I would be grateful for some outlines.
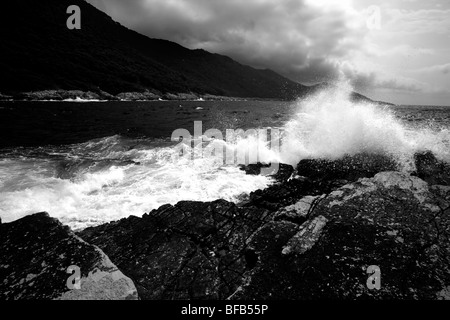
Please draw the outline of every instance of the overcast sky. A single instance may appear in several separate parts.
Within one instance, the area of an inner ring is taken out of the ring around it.
[[[442,0],[243,0],[87,0],[122,24],[150,37],[168,39],[190,48],[202,48],[208,51],[227,55],[242,63],[261,68],[270,68],[294,80],[307,84],[328,81],[344,76],[353,83],[356,90],[376,99],[405,104],[423,104],[450,105],[450,0]]]

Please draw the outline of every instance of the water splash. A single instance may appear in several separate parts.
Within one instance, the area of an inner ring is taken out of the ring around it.
[[[32,213],[45,211],[75,229],[95,225],[133,215],[139,216],[166,203],[174,204],[182,200],[210,201],[220,198],[236,202],[245,194],[268,186],[272,181],[269,177],[247,175],[237,167],[237,163],[245,163],[245,159],[238,158],[235,165],[223,165],[223,158],[206,154],[190,160],[179,156],[179,151],[169,139],[130,139],[120,136],[113,136],[68,146],[33,148],[29,149],[19,148],[2,153],[0,161],[0,215],[5,223]],[[258,150],[259,161],[268,163],[274,161],[296,165],[301,159],[310,158],[336,159],[343,156],[361,153],[384,154],[393,157],[408,171],[414,169],[413,156],[416,151],[430,150],[441,160],[450,162],[450,129],[424,124],[419,128],[415,122],[410,125],[399,117],[395,108],[364,101],[356,102],[350,98],[351,87],[345,84],[326,88],[303,100],[295,101],[295,112],[289,121],[281,128],[284,132],[280,150],[273,150],[265,140],[254,135],[226,141],[204,139],[203,145],[220,146],[233,155],[241,150]]]
[[[407,126],[395,113],[395,108],[368,101],[354,101],[351,97],[351,88],[346,84],[338,86],[330,86],[307,98],[297,102],[297,111],[295,115],[285,126],[285,134],[280,158],[282,162],[289,163],[294,165],[304,158],[316,158],[337,159],[347,155],[354,155],[359,153],[382,154],[394,157],[405,170],[414,170],[413,160],[414,152],[430,150],[440,159],[446,161],[450,160],[450,137],[448,129],[434,130],[427,127],[417,128]]]
[[[23,150],[14,157],[0,160],[0,212],[3,222],[9,222],[30,214],[42,211],[46,211],[74,229],[95,225],[133,215],[139,216],[164,204],[174,204],[182,200],[212,201],[220,198],[236,202],[245,194],[268,186],[272,181],[269,177],[247,175],[236,166],[224,166],[213,157],[198,158],[193,160],[177,157],[177,149],[167,141],[155,141],[151,139],[138,141],[117,136],[113,136],[63,148],[40,148],[40,156],[30,158],[27,150]]]

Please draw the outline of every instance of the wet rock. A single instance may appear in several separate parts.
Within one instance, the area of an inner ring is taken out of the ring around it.
[[[445,207],[445,203],[450,202],[450,186],[434,185],[433,185],[429,187],[430,192],[434,193],[436,195],[436,199],[439,200],[441,200],[440,205],[441,208]]]
[[[293,253],[298,254],[302,254],[311,249],[318,240],[321,234],[324,227],[329,220],[322,216],[318,216],[304,224],[300,227],[300,231],[293,237],[289,241],[286,246],[283,247],[282,254],[284,255],[288,255]]]
[[[438,296],[438,300],[450,300],[450,286],[444,289],[440,292],[439,292]]]
[[[280,184],[274,184],[263,190],[258,190],[249,194],[249,201],[244,204],[246,206],[254,206],[267,209],[273,211],[279,211],[286,207],[296,203],[305,196],[317,196],[329,193],[348,183],[348,180],[313,180],[303,177],[297,177]]]
[[[280,184],[272,185],[265,189],[252,192],[249,197],[250,200],[244,205],[261,207],[273,211],[277,211],[281,210],[285,207],[295,204],[302,198],[306,196],[317,196],[329,193],[348,183],[364,177],[372,177],[379,172],[396,170],[398,166],[394,160],[384,155],[366,154],[359,154],[352,156],[347,156],[339,160],[307,159],[300,161],[296,168],[295,172],[292,172],[287,180]],[[250,173],[257,172],[259,166],[254,166],[247,169]]]
[[[58,220],[49,217],[47,213],[39,213],[22,218],[13,222],[0,225],[0,299],[4,300],[29,299],[94,300],[113,299],[137,299],[137,292],[132,281],[119,270],[100,249],[87,243],[78,237],[67,227],[62,225]],[[66,272],[72,266],[79,267],[80,279],[78,284],[75,280],[77,274],[72,275]]]
[[[281,165],[275,183],[264,190],[254,191],[245,202],[235,204],[222,200],[210,202],[182,201],[175,205],[165,205],[139,218],[135,216],[80,231],[76,236],[53,219],[36,215],[32,224],[24,218],[12,224],[1,224],[0,276],[7,282],[0,283],[0,293],[6,297],[34,297],[53,298],[92,298],[101,278],[106,292],[116,292],[109,286],[116,282],[118,269],[132,279],[142,299],[340,299],[448,299],[450,282],[450,186],[445,185],[446,167],[429,155],[417,156],[418,174],[428,180],[391,170],[397,166],[390,158],[365,154],[334,161],[322,160],[302,160],[294,173],[292,167]],[[65,253],[64,259],[81,266],[85,293],[65,290],[66,270],[55,271],[61,264],[60,251]],[[368,266],[377,266],[381,271],[381,287],[375,290],[368,287]],[[45,265],[50,264],[52,272],[37,276],[36,265],[42,265],[46,253]],[[263,163],[241,167],[249,174],[259,174]],[[9,266],[23,261],[30,268],[23,266],[18,276]],[[25,287],[40,278],[39,291],[28,292]],[[83,273],[100,264],[99,273]],[[51,287],[45,287],[45,281],[53,281]],[[117,267],[103,267],[111,265],[108,256]],[[38,247],[43,242],[45,249]]]
[[[364,177],[372,177],[379,172],[388,171],[393,171],[398,169],[398,165],[394,160],[387,156],[379,154],[370,154],[364,153],[351,156],[345,156],[342,158],[337,160],[315,159],[306,159],[299,162],[297,166],[297,173],[313,180],[335,180],[344,179],[350,181],[354,181]]]
[[[270,175],[278,182],[286,182],[291,176],[294,170],[295,169],[291,166],[286,164],[279,163],[273,175]],[[264,168],[270,168],[270,165],[261,163],[257,162],[259,163],[254,164],[244,165],[240,165],[240,169],[245,171],[247,173],[245,174],[253,175],[257,175],[261,174],[261,169]]]
[[[366,178],[344,186],[332,192],[318,204],[308,220],[298,228],[281,228],[275,231],[263,227],[254,235],[249,246],[256,252],[263,252],[252,270],[247,272],[241,289],[233,295],[233,299],[433,299],[447,299],[450,282],[450,247],[448,240],[450,233],[450,204],[421,179],[397,172],[383,172],[370,179]],[[378,266],[381,271],[381,286],[379,290],[369,288],[367,284],[370,275],[367,271],[369,266]],[[255,239],[276,239],[277,234],[279,240],[269,250],[267,243]]]
[[[277,220],[284,220],[294,222],[300,224],[304,223],[320,200],[324,198],[324,196],[306,196],[298,201],[298,202],[292,205],[283,208],[277,212],[274,219]]]
[[[247,240],[262,226],[271,221],[270,211],[257,208],[239,208],[235,204],[222,200],[211,202],[199,202],[183,201],[174,206],[166,205],[145,215],[141,218],[133,217],[81,231],[78,235],[87,241],[100,247],[117,265],[125,273],[133,279],[142,299],[224,299],[233,293],[241,282],[243,273],[252,265],[250,252],[247,247]]]
[[[433,153],[428,151],[429,152],[424,152],[415,154],[415,160],[417,175],[419,177],[427,182],[432,185],[445,185],[450,186],[450,164],[440,161],[435,157]]]

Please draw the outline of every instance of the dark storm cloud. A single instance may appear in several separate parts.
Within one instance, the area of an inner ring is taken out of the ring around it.
[[[270,68],[295,80],[306,82],[316,82],[335,78],[339,73],[339,60],[349,57],[354,50],[361,50],[367,30],[361,22],[361,16],[345,1],[303,0],[285,0],[281,1],[253,0],[240,1],[234,0],[139,0],[132,1],[114,0],[103,1],[98,0],[89,1],[106,12],[123,24],[153,38],[162,38],[174,41],[191,48],[202,48],[209,51],[228,55],[242,63],[261,68]]]

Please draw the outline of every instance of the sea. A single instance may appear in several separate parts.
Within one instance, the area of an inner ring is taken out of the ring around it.
[[[174,204],[183,200],[208,201],[223,199],[237,203],[252,191],[264,188],[275,182],[269,175],[247,175],[238,166],[254,162],[297,164],[302,158],[335,159],[358,153],[385,154],[396,160],[405,172],[414,172],[413,154],[419,151],[432,151],[438,159],[450,163],[450,107],[436,106],[396,106],[352,101],[346,88],[328,88],[306,98],[295,101],[116,101],[0,101],[0,216],[3,222],[10,222],[30,214],[45,211],[73,229],[77,230],[134,215],[141,216],[165,204]]]

